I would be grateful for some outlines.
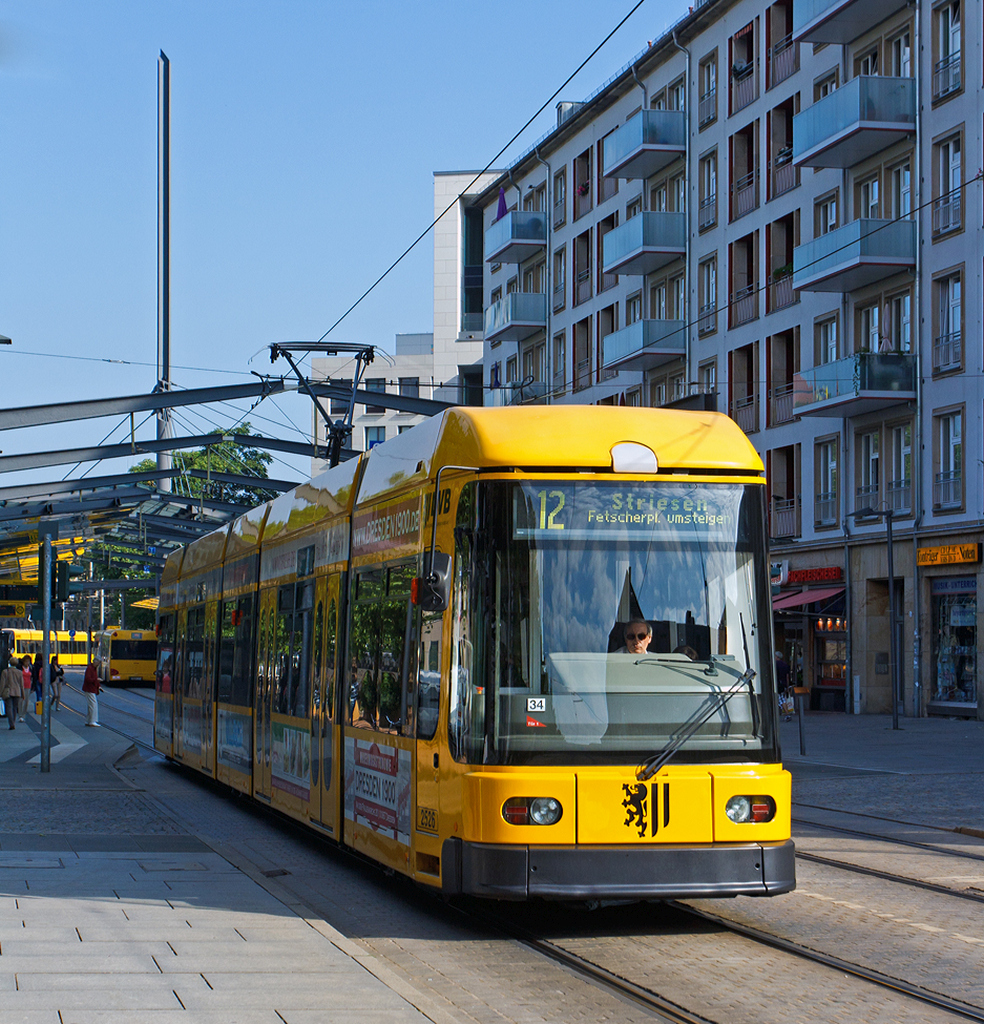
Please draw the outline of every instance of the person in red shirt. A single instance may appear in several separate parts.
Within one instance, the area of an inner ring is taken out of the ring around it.
[[[86,726],[99,727],[98,718],[98,695],[101,689],[95,660],[88,664],[85,672],[82,690],[86,694],[87,706],[87,717]]]

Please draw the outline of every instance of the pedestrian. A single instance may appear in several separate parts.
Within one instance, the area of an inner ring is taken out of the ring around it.
[[[24,695],[23,684],[23,673],[19,663],[11,662],[0,676],[0,698],[4,702],[10,731],[15,729],[15,721]],[[21,716],[20,721],[24,721]]]
[[[43,698],[43,690],[41,676],[41,657],[40,655],[35,658],[31,667],[31,673],[32,679],[31,688],[35,701],[41,701]]]
[[[22,701],[21,712],[28,710],[28,705],[32,687],[32,659],[30,655],[26,655],[21,658],[20,664],[22,673]],[[19,717],[19,721],[24,722],[23,713]]]
[[[98,695],[101,689],[95,660],[91,660],[86,669],[82,688],[87,700],[87,717],[86,726],[99,727],[98,716]]]
[[[57,654],[52,654],[50,659],[49,678],[51,693],[52,710],[57,711],[61,705],[60,701],[64,677],[64,670],[58,661]]]

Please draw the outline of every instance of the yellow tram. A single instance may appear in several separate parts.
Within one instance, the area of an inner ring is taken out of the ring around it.
[[[130,630],[112,627],[93,635],[97,668],[101,683],[106,686],[136,682],[154,683],[156,678],[157,656],[157,638],[154,629]]]
[[[154,744],[167,756],[245,792],[428,887],[501,899],[632,899],[779,894],[795,887],[789,776],[779,761],[762,462],[734,421],[717,414],[629,407],[454,408],[289,492],[168,557],[162,578]],[[632,623],[649,647],[628,654],[626,636]]]
[[[53,629],[49,632],[51,654],[57,655],[61,666],[85,666],[87,662],[89,635],[85,632],[73,630]],[[41,654],[44,634],[43,630],[8,627],[2,631],[7,637],[7,645],[11,660],[19,661],[24,655],[30,655],[33,661]]]

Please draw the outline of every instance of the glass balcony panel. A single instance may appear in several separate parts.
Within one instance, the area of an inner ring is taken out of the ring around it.
[[[686,249],[686,214],[673,212],[643,212],[607,233],[603,240],[603,259],[605,272],[633,275],[645,275],[685,255]]]
[[[649,370],[682,357],[686,354],[686,341],[687,323],[682,320],[640,320],[603,338],[603,364],[606,369]]]
[[[685,154],[686,148],[686,113],[682,111],[658,110],[641,110],[604,140],[604,176],[626,179],[643,179],[651,176]]]
[[[796,414],[850,417],[915,399],[916,356],[910,355],[869,353],[864,352],[802,371],[794,375],[794,391],[793,406]]]
[[[546,325],[546,295],[542,293],[526,293],[514,292],[488,307],[485,312],[484,331],[486,339],[498,342],[505,341],[520,341],[544,329]]]
[[[485,233],[485,262],[519,263],[544,250],[546,243],[546,213],[541,211],[511,211],[488,228]]]
[[[915,79],[872,76],[858,76],[793,117],[793,161],[797,166],[849,168],[915,132],[916,113]]]
[[[914,221],[897,221],[861,219],[836,229],[794,249],[793,289],[828,292],[853,291],[915,267],[916,225]]]
[[[896,12],[906,8],[907,0],[797,0],[793,7],[793,39],[798,42],[829,43],[846,44],[874,27]]]

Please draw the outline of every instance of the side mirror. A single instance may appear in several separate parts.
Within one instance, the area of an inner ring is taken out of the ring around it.
[[[425,553],[423,557],[422,575],[414,580],[412,586],[412,601],[423,610],[437,612],[444,611],[450,603],[451,575],[451,559],[450,555],[435,551]]]

